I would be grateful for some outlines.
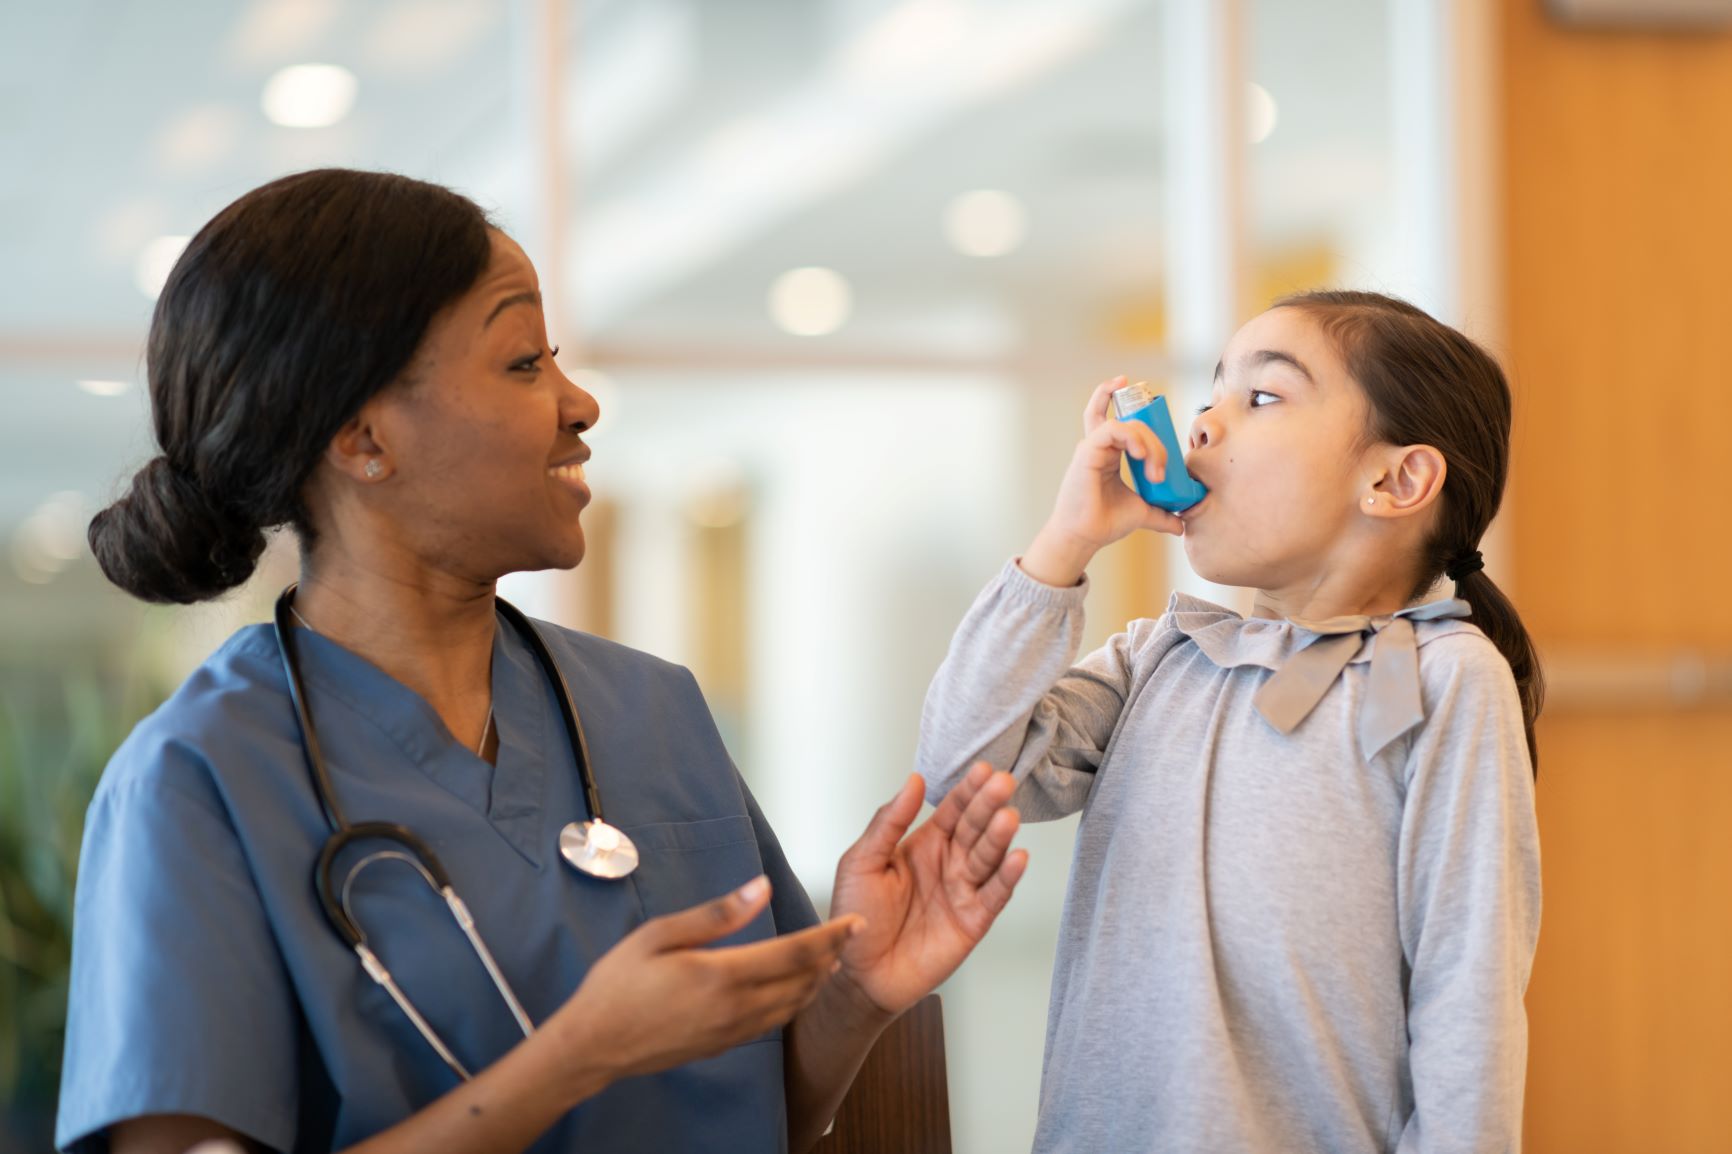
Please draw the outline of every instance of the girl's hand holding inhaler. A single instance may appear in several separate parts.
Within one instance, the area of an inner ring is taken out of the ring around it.
[[[1182,536],[1185,527],[1179,516],[1148,503],[1121,478],[1121,455],[1126,456],[1153,483],[1165,479],[1168,455],[1154,431],[1138,420],[1120,421],[1111,417],[1111,395],[1128,382],[1121,376],[1102,382],[1093,392],[1084,413],[1084,434],[1062,479],[1051,515],[1019,562],[1022,570],[1039,582],[1064,588],[1078,584],[1095,552],[1139,529],[1148,529]]]

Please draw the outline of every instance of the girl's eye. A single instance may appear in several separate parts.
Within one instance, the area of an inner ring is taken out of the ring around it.
[[[1267,391],[1253,389],[1250,393],[1249,403],[1252,408],[1264,407],[1269,403],[1279,402],[1280,397]]]
[[[1205,414],[1213,408],[1212,404],[1206,403],[1196,407],[1196,415],[1200,416]]]

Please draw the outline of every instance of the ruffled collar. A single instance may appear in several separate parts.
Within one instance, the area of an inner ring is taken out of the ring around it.
[[[1273,671],[1254,696],[1254,704],[1266,721],[1284,734],[1291,733],[1313,711],[1349,664],[1371,663],[1357,725],[1361,752],[1367,760],[1424,720],[1420,688],[1415,623],[1428,623],[1426,639],[1472,629],[1465,621],[1471,611],[1467,602],[1456,599],[1427,602],[1384,616],[1348,616],[1319,621],[1249,618],[1183,593],[1172,594],[1166,616],[1211,662],[1224,669],[1253,665]]]

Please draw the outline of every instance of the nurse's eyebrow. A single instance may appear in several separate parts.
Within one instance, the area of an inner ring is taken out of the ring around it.
[[[504,310],[515,305],[524,304],[530,304],[539,307],[542,302],[539,293],[535,291],[524,291],[505,297],[496,304],[484,323],[483,329],[488,327]]]
[[[1307,382],[1315,385],[1315,379],[1303,363],[1291,354],[1278,350],[1264,349],[1249,354],[1241,361],[1246,370],[1258,368],[1271,363],[1285,364],[1293,368],[1305,378]],[[1217,363],[1213,380],[1218,383],[1223,377],[1224,361]]]

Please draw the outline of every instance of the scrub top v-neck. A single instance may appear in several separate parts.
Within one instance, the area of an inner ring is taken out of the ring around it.
[[[102,1150],[104,1129],[131,1116],[186,1113],[210,1117],[279,1151],[326,1150],[350,1145],[402,1120],[456,1085],[456,1078],[325,921],[312,881],[313,862],[329,830],[308,779],[279,653],[269,626],[237,632],[115,753],[88,813],[76,902],[73,969],[57,1145]],[[310,630],[297,631],[301,667],[333,784],[350,821],[394,821],[410,826],[440,857],[533,1022],[544,1023],[577,988],[591,964],[646,918],[687,908],[766,872],[775,886],[772,907],[728,942],[755,940],[816,924],[816,915],[722,743],[688,671],[586,634],[539,626],[581,710],[598,788],[610,818],[639,845],[643,864],[629,879],[596,879],[569,868],[557,852],[562,825],[585,814],[580,782],[551,686],[522,638],[501,619],[493,656],[496,765],[455,741],[426,701],[366,660]],[[616,1084],[570,1113],[531,1149],[539,1151],[775,1151],[786,1148],[781,1039],[778,1032],[703,1062]],[[374,947],[409,997],[470,1070],[484,1069],[522,1038],[519,1028],[443,904],[406,865],[383,860],[359,874],[351,899]]]

